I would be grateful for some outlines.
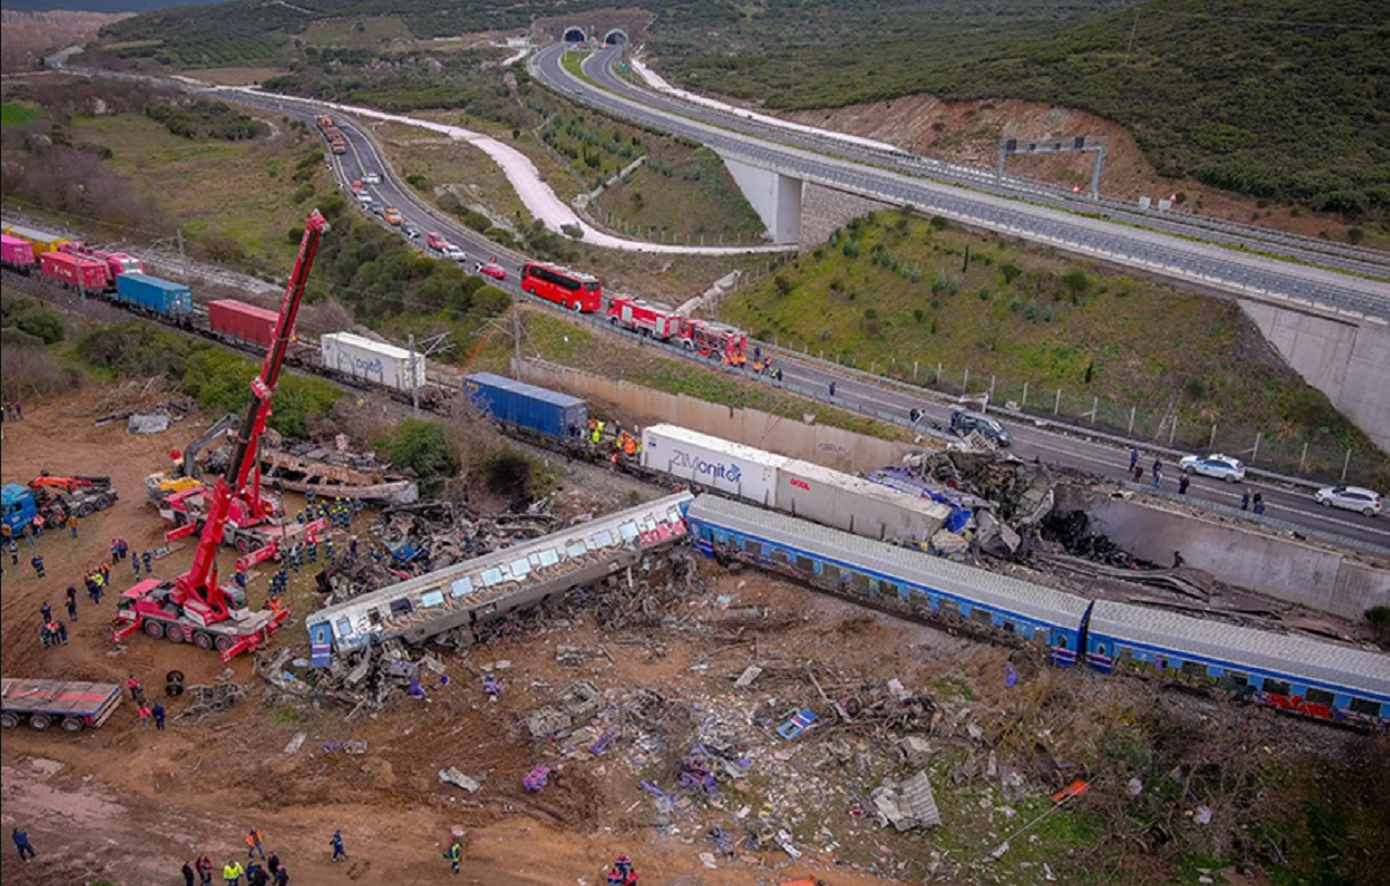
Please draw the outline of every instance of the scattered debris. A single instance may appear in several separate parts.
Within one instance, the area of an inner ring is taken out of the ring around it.
[[[552,771],[549,766],[543,764],[535,767],[523,778],[523,786],[527,791],[536,792],[544,788],[548,783],[549,777]]]
[[[186,691],[193,695],[193,703],[178,716],[198,716],[222,711],[245,698],[246,690],[242,685],[228,682],[213,686],[197,685],[187,687]]]
[[[882,825],[894,827],[897,831],[906,831],[920,827],[935,827],[942,822],[927,775],[924,769],[907,780],[900,782],[887,782],[873,793],[871,798]]]
[[[295,733],[286,746],[284,750],[285,755],[292,755],[298,751],[302,746],[307,738],[307,732],[301,731]]]
[[[441,782],[455,785],[462,788],[470,793],[476,793],[481,787],[486,777],[475,778],[469,776],[454,767],[438,771],[438,776]]]

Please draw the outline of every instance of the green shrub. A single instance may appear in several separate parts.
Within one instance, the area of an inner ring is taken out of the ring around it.
[[[385,448],[390,454],[390,459],[395,465],[412,469],[423,481],[437,481],[457,476],[461,464],[457,447],[444,424],[435,420],[408,418],[397,428],[385,442]]]

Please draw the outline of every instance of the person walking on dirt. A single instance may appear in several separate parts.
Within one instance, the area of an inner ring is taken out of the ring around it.
[[[252,857],[258,853],[263,861],[266,857],[262,845],[262,838],[261,833],[258,828],[253,827],[249,831],[246,837],[246,842],[248,846],[248,858]]]
[[[27,832],[21,830],[17,827],[13,827],[12,838],[16,846],[21,861],[26,861],[30,858],[36,857],[36,852],[29,839]]]
[[[213,864],[210,859],[206,854],[202,854],[195,860],[194,865],[195,871],[198,873],[200,886],[210,886],[212,879]]]
[[[289,876],[286,868],[281,865],[273,874],[273,881],[276,886],[288,886],[289,880]]]
[[[152,570],[153,552],[146,550],[142,555],[143,565],[146,573],[152,576]]]
[[[164,731],[166,714],[165,710],[160,702],[156,700],[151,708],[151,712],[155,725],[156,731]]]
[[[451,838],[444,853],[444,858],[450,862],[452,872],[455,876],[461,873],[461,860],[462,848],[460,843],[457,838]]]
[[[55,641],[51,630],[49,622],[41,622],[41,638],[44,650],[48,650],[52,646]]]
[[[55,620],[53,628],[61,645],[67,645],[68,641],[68,632],[66,627],[66,623],[61,620]]]
[[[333,852],[332,861],[348,860],[348,855],[345,851],[343,839],[340,828],[335,832],[331,840],[331,844]]]
[[[38,578],[42,579],[46,577],[43,555],[35,554],[31,559],[31,565],[34,569]],[[48,604],[44,604],[46,609]]]
[[[234,859],[228,862],[224,867],[223,874],[225,882],[225,886],[240,886],[241,878],[244,873],[244,868],[239,862]]]
[[[76,539],[78,538],[78,520],[77,515],[73,514],[68,517],[66,522],[71,534],[71,538]]]
[[[76,590],[74,586],[69,586],[66,593],[66,604],[68,613],[71,620],[75,622],[78,620]]]
[[[195,872],[191,860],[186,860],[182,867],[181,872],[184,878],[185,886],[194,886],[195,882]]]
[[[46,600],[40,607],[41,616],[44,622],[48,622],[52,620],[52,611],[51,606]]]

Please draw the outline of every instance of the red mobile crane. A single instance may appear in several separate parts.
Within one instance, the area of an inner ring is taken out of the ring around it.
[[[248,607],[244,591],[233,582],[217,585],[216,555],[235,500],[259,501],[259,483],[253,480],[259,462],[258,445],[271,412],[271,405],[307,280],[327,221],[316,210],[308,216],[298,255],[284,296],[274,334],[260,374],[252,380],[250,397],[226,472],[215,482],[191,570],[170,581],[148,578],[123,592],[111,627],[115,643],[142,629],[152,637],[192,643],[202,649],[217,648],[224,663],[241,652],[268,643],[290,611],[273,603],[253,613]],[[247,490],[252,481],[257,488]]]

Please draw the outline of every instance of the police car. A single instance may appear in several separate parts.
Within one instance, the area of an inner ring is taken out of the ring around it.
[[[1189,475],[1198,475],[1210,477],[1233,483],[1243,481],[1246,469],[1241,461],[1233,457],[1218,453],[1205,456],[1187,456],[1179,462],[1179,469]]]

